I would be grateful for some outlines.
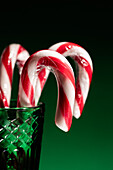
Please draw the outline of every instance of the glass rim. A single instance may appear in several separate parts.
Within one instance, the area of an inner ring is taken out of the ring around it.
[[[31,109],[38,110],[41,106],[44,110],[45,104],[43,102],[39,102],[37,106],[29,107],[8,107],[0,108],[0,111],[3,111],[6,110],[4,111],[13,110],[26,111],[26,110]],[[12,100],[12,102],[15,101],[17,100]]]

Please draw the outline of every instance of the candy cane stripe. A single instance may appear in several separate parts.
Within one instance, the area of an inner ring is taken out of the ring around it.
[[[58,52],[61,54],[65,53],[67,51],[72,48],[75,44],[73,43],[67,42],[65,42],[61,44],[59,43],[58,42],[58,46],[56,50]],[[80,47],[77,43],[76,46]]]
[[[46,79],[45,74],[46,76],[46,69],[44,69],[46,68],[42,69],[39,73],[38,77],[40,81],[40,84],[42,90],[45,83]],[[44,78],[45,78],[45,79],[44,80]]]
[[[5,102],[5,106],[8,107],[8,104],[7,99],[4,94],[1,88],[0,86],[0,106],[3,107]]]
[[[6,69],[3,64],[0,63],[0,87],[2,91],[2,92],[1,100],[3,100],[2,103],[4,104],[5,102],[7,108],[7,105],[5,101],[7,101],[7,104],[9,100],[10,102],[11,88],[11,82],[9,80],[9,74],[7,74]]]
[[[25,51],[25,48],[21,46],[20,45],[17,53],[17,57],[21,52]]]
[[[29,101],[33,101],[34,95],[33,87],[31,83],[30,82],[28,74],[26,72],[26,75],[21,77],[21,79],[23,87],[25,93],[29,99]],[[25,82],[23,85],[23,80]],[[32,103],[31,104],[32,106]]]
[[[82,57],[81,56],[77,57],[79,56],[75,56],[71,57],[75,60],[76,60],[76,63],[77,61],[79,65],[84,68],[88,75],[89,79],[89,83],[91,83],[92,77],[92,69],[88,61]]]
[[[71,117],[73,116],[70,116],[71,111],[71,107],[68,99],[63,89],[62,85],[60,85],[59,89],[59,93],[61,96],[59,99],[59,103],[60,103],[59,107],[62,114],[65,120],[65,122],[68,128],[68,131],[70,129],[72,122],[72,118]],[[66,103],[63,102],[64,100],[65,102]]]
[[[78,78],[76,85],[76,89],[78,89],[78,93],[75,94],[77,103],[78,108],[79,107],[80,112],[81,114],[84,106],[83,97],[80,86],[79,80]],[[76,108],[75,110],[76,113]],[[74,106],[76,107],[76,105]]]
[[[3,53],[2,60],[3,66],[5,67],[6,73],[7,74],[9,78],[10,84],[12,84],[12,73],[13,75],[12,69],[12,65],[10,57],[9,59],[10,52],[10,48],[9,47],[5,49]],[[7,62],[8,60],[8,64]]]

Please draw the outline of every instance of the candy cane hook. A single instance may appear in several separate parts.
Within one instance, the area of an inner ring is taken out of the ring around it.
[[[89,89],[90,88],[91,80],[92,80],[93,66],[92,61],[88,53],[85,49],[78,45],[74,43],[68,42],[60,42],[50,47],[49,49],[54,50],[58,52],[64,56],[66,57],[69,56],[73,59],[75,63],[78,67],[78,74],[76,84],[75,104],[74,107],[74,115],[77,119],[78,118],[81,116],[83,108],[87,98]]]
[[[35,97],[35,95],[37,87],[37,83],[38,75],[43,67],[52,69],[53,72],[57,80],[58,88],[58,92],[57,107],[56,111],[55,122],[58,127],[64,131],[68,131],[70,129],[72,121],[73,111],[74,106],[75,90],[75,80],[73,70],[67,59],[57,52],[50,50],[42,50],[37,52],[30,57],[29,58],[25,64],[20,79],[19,87],[18,102],[18,107],[27,106],[25,107],[35,106],[35,101],[34,103]]]

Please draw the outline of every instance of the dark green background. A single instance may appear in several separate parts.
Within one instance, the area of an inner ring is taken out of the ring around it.
[[[42,148],[40,164],[40,170],[113,170],[113,103],[113,90],[112,86],[113,82],[113,43],[112,34],[113,36],[112,13],[113,7],[109,2],[99,3],[92,1],[92,3],[88,1],[73,1],[62,3],[58,2],[50,3],[29,3],[26,5],[20,3],[16,7],[6,8],[5,4],[1,12],[0,29],[0,53],[8,45],[11,43],[19,43],[26,48],[29,52],[31,54],[41,49],[46,49],[57,42],[66,41],[77,43],[86,49],[89,53],[93,61],[94,67],[94,71],[90,91],[81,118],[77,120],[73,117],[72,127],[68,133],[63,132],[56,127],[54,121],[57,98],[57,86],[55,78],[51,73],[50,76],[42,94],[40,101],[45,102],[46,106],[44,129],[42,144]]]

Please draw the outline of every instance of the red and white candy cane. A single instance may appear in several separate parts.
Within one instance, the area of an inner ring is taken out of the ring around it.
[[[15,64],[16,63],[17,63],[19,70],[19,74],[21,74],[22,70],[23,67],[25,62],[29,57],[30,56],[28,52],[19,44],[12,44],[10,45],[4,49],[4,50],[1,56],[0,65],[0,107],[9,107],[10,103],[11,91],[12,84],[13,72]]]
[[[87,51],[80,46],[74,43],[68,42],[60,42],[50,47],[49,49],[54,50],[58,52],[64,56],[66,57],[69,56],[74,59],[76,66],[77,64],[78,70],[78,74],[76,84],[75,104],[74,107],[74,115],[77,119],[78,118],[81,116],[84,105],[87,97],[91,82],[92,79],[93,67],[92,61]]]
[[[47,68],[49,67],[55,75],[56,79],[57,79],[58,89],[57,109],[56,110],[55,122],[58,127],[64,131],[68,131],[70,129],[72,121],[73,112],[75,95],[75,82],[74,73],[72,68],[67,59],[57,52],[50,50],[42,50],[35,53],[29,58],[25,64],[20,78],[19,89],[18,103],[18,107],[27,106],[27,107],[34,106],[35,106],[35,95],[37,87],[36,88],[37,84],[38,75],[43,68]]]

